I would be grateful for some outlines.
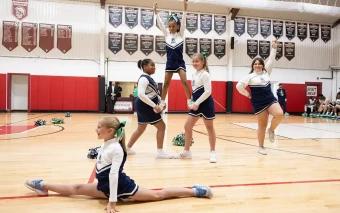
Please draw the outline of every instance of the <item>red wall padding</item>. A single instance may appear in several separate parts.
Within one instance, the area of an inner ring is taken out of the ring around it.
[[[187,107],[187,99],[185,95],[183,86],[180,80],[172,80],[168,91],[168,111],[171,112],[189,111]],[[216,102],[217,101],[220,104],[225,108],[226,108],[226,82],[219,82],[213,81],[212,84],[212,96]],[[215,111],[218,112],[225,112],[225,110],[220,106],[216,103],[214,103],[215,105]],[[191,81],[188,81],[189,87],[191,92]]]
[[[92,77],[74,77],[52,76],[31,76],[31,110],[61,110],[65,111],[69,110],[71,111],[76,110],[87,111],[97,111],[99,99],[98,94],[98,78]]]
[[[304,112],[304,106],[306,103],[305,99],[306,95],[306,88],[305,84],[288,84],[282,83],[283,88],[286,90],[287,96],[287,100],[286,104],[288,113],[291,112]]]
[[[236,86],[237,82],[233,82],[233,89],[232,108],[232,112],[248,112],[252,113],[253,111],[252,105],[251,104],[250,99],[239,93],[239,92],[236,88]],[[247,91],[250,92],[249,86],[248,88],[247,86]]]
[[[291,112],[302,112],[304,111],[305,99],[306,93],[305,84],[285,84],[281,83],[286,90],[287,94],[287,109],[288,113]],[[250,99],[240,94],[236,88],[236,86],[237,82],[233,82],[233,97],[232,108],[232,112],[248,112],[253,113],[253,109],[251,105]],[[250,91],[249,87],[245,88],[250,92]]]
[[[6,94],[7,88],[6,90],[7,80],[6,74],[0,74],[0,110],[6,110]]]

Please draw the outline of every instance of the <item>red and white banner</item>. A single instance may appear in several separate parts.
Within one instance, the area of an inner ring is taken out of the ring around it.
[[[19,22],[11,21],[3,21],[3,28],[2,45],[5,46],[10,52],[18,46],[18,36]]]
[[[28,13],[28,0],[12,0],[12,11],[13,15],[19,19],[20,20],[22,20],[27,17]]]

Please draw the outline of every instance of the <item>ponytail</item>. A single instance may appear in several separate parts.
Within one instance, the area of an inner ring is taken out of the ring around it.
[[[137,63],[138,68],[142,70],[143,70],[143,67],[149,64],[152,60],[150,59],[142,59],[144,60],[139,60]]]

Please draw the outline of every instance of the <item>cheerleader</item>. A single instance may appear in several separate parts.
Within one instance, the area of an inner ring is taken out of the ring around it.
[[[207,130],[208,131],[210,147],[210,163],[216,163],[217,161],[215,149],[216,139],[216,135],[215,130],[213,125],[213,121],[215,118],[215,112],[214,103],[213,99],[211,95],[211,81],[208,67],[207,62],[205,55],[199,53],[195,53],[192,58],[193,66],[196,70],[192,77],[192,90],[193,106],[189,113],[187,120],[184,127],[185,129],[185,147],[183,151],[179,154],[174,156],[174,158],[181,159],[191,159],[192,155],[190,149],[191,142],[192,136],[192,131],[193,127],[196,123],[200,117],[202,117]]]
[[[336,97],[335,105],[333,110],[334,116],[333,118],[337,118],[340,119],[340,92],[339,92]]]
[[[165,100],[167,95],[170,82],[174,73],[178,73],[180,77],[187,99],[187,104],[189,109],[191,109],[192,105],[190,96],[190,92],[186,76],[186,67],[185,62],[183,58],[183,52],[184,40],[183,38],[185,29],[186,17],[187,4],[188,0],[184,0],[184,10],[182,18],[183,23],[182,25],[180,21],[176,14],[171,14],[168,19],[168,23],[169,33],[164,24],[161,20],[157,12],[157,3],[154,3],[154,13],[156,16],[157,22],[166,40],[166,47],[167,57],[165,73],[164,83],[162,91],[160,107],[162,109],[165,105]]]
[[[316,100],[312,95],[309,99],[309,103],[304,106],[305,113],[304,111],[303,116],[308,116],[309,114],[313,114],[314,111],[316,107]],[[309,108],[310,110],[310,111],[308,110]]]
[[[135,151],[131,149],[140,136],[144,133],[148,124],[154,125],[157,129],[156,140],[157,138],[157,151],[156,158],[160,158],[163,159],[168,158],[172,158],[172,156],[167,154],[163,151],[163,146],[165,131],[165,124],[162,118],[160,113],[165,109],[165,105],[162,109],[159,105],[158,106],[160,97],[159,96],[159,91],[156,83],[151,76],[151,75],[155,73],[155,63],[150,59],[146,59],[142,60],[139,60],[137,65],[143,72],[138,81],[138,96],[135,101],[135,105],[137,114],[138,122],[138,126],[134,133],[133,133],[127,146],[127,154],[131,155],[135,154]]]
[[[268,119],[269,114],[273,116],[271,123],[271,127],[267,129],[269,136],[270,143],[275,141],[275,136],[274,131],[280,123],[283,116],[283,112],[274,95],[271,90],[270,77],[273,67],[273,61],[275,60],[277,44],[277,40],[272,42],[272,48],[269,59],[265,65],[263,58],[255,58],[251,65],[251,72],[240,81],[237,83],[236,87],[239,92],[250,99],[251,103],[258,121],[258,130],[257,134],[258,138],[259,146],[258,152],[261,154],[266,155],[266,151],[264,147],[264,142]],[[250,93],[245,89],[248,85],[250,87],[251,93]]]
[[[325,95],[319,94],[319,107],[317,113],[313,116],[318,117],[324,117],[326,114],[328,110],[330,102],[331,101],[325,98],[327,97],[323,96]]]
[[[89,196],[95,198],[108,200],[106,211],[108,213],[112,213],[119,212],[116,207],[116,203],[118,200],[125,201],[159,201],[165,199],[179,197],[200,197],[213,198],[213,193],[211,188],[207,186],[195,185],[190,188],[175,187],[165,188],[161,190],[152,190],[143,188],[136,184],[134,180],[127,176],[124,171],[124,167],[127,156],[125,144],[125,133],[124,129],[125,123],[121,123],[116,117],[105,117],[99,121],[96,131],[99,139],[104,141],[99,151],[96,166],[96,179],[98,179],[98,183],[82,184],[75,184],[71,185],[50,183],[43,180],[28,180],[23,184],[29,189],[36,192],[39,195],[47,196],[49,191],[55,192],[64,196],[81,195]]]

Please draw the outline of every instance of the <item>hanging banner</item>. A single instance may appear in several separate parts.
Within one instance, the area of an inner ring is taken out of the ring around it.
[[[167,27],[168,29],[168,21],[169,11],[164,11],[160,10],[162,11],[158,11],[158,16],[159,14],[160,19],[163,23],[166,29]],[[157,19],[156,20],[156,25],[160,30],[160,27],[159,27]]]
[[[199,41],[200,49],[200,53],[206,52],[204,53],[206,53],[206,57],[209,57],[210,56],[212,51],[211,52],[212,48],[212,40],[210,39],[202,38],[201,37]]]
[[[108,7],[109,11],[109,21],[115,28],[121,25],[122,23],[122,18],[123,8],[121,7],[110,6]]]
[[[55,25],[53,24],[39,24],[39,46],[46,54],[54,48],[54,39]]]
[[[212,29],[212,15],[202,14],[200,14],[200,28],[204,34],[208,34]]]
[[[136,34],[126,33],[124,36],[124,49],[131,55],[135,53],[138,49],[138,34]]]
[[[277,42],[277,48],[276,55],[275,59],[278,60],[281,58],[282,58],[283,54],[283,43],[281,42]]]
[[[153,52],[154,48],[154,36],[152,35],[140,35],[140,48],[141,52],[142,52],[147,56],[151,53]]]
[[[301,41],[305,40],[307,37],[307,23],[297,23],[297,36],[300,40]]]
[[[226,16],[224,16],[214,15],[214,30],[220,35],[222,35],[226,30]]]
[[[72,26],[68,25],[57,25],[57,48],[65,54],[67,52],[72,48]]]
[[[263,19],[262,19],[260,21],[260,28],[261,34],[265,39],[271,35],[271,20]]]
[[[121,51],[122,47],[122,33],[113,32],[109,32],[108,37],[108,48],[115,54]]]
[[[259,41],[259,54],[264,60],[268,58],[270,54],[271,48],[270,50],[271,44],[270,46],[270,41]]]
[[[250,58],[253,59],[258,55],[258,40],[247,40],[247,53]]]
[[[150,9],[141,9],[141,25],[147,30],[151,28],[154,24],[154,11]]]
[[[222,39],[214,39],[214,55],[219,59],[220,59],[225,56],[226,48],[226,40]]]
[[[330,25],[321,25],[321,38],[326,44],[331,38],[331,30],[332,26]]]
[[[256,36],[258,33],[258,19],[250,18],[248,18],[247,21],[247,33],[252,37]]]
[[[21,21],[22,20],[27,17],[28,13],[28,0],[12,0],[12,14]],[[3,1],[5,0],[1,0]]]
[[[245,18],[243,17],[236,17],[234,21],[234,30],[235,34],[236,34],[240,37],[241,35],[245,33]]]
[[[283,34],[283,21],[277,21],[273,20],[273,34],[276,39],[279,39]]]
[[[166,53],[166,46],[165,37],[163,36],[157,36],[156,34],[155,44],[156,42],[155,46],[156,44],[155,50],[160,56],[164,56]]]
[[[37,47],[37,31],[38,25],[35,23],[27,23],[23,22],[21,31],[22,33],[21,39],[21,44],[23,48],[30,52]]]
[[[286,37],[290,40],[291,40],[295,37],[295,33],[296,23],[294,22],[290,22],[286,21],[285,23],[286,31]]]
[[[285,41],[284,46],[285,57],[290,61],[295,57],[295,43],[293,42],[286,42]]]
[[[185,46],[186,54],[190,57],[192,57],[193,54],[197,53],[198,49],[198,39],[196,38],[185,38]]]
[[[2,45],[5,46],[10,52],[18,46],[18,36],[19,22],[11,21],[3,21],[3,28]]]
[[[310,39],[314,42],[319,39],[319,24],[309,24],[309,27]]]
[[[186,28],[191,34],[195,32],[198,28],[198,14],[188,13],[187,12],[186,21]]]
[[[135,27],[138,23],[138,8],[134,8],[126,7],[125,10],[125,24],[131,29]]]

